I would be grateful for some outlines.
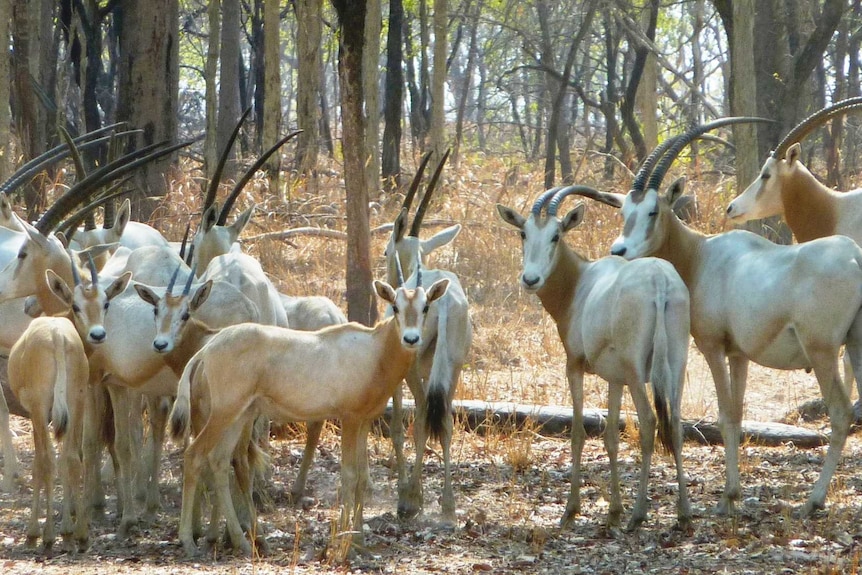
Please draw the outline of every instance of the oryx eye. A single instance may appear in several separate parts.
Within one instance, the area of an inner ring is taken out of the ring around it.
[[[18,259],[23,259],[27,257],[27,255],[26,251],[19,251],[18,255]]]
[[[77,314],[81,312],[81,308],[76,304],[73,304],[72,307],[73,312]]]
[[[393,314],[397,315],[399,312],[398,306],[393,304],[392,307]]]
[[[184,322],[189,320],[190,316],[191,315],[187,312],[186,312],[181,316],[181,320],[184,321]]]
[[[429,304],[426,304],[423,309],[423,314],[427,314],[429,312],[430,306]]]
[[[769,179],[770,178],[770,174],[768,172],[761,174],[761,179],[764,180],[764,181]]]
[[[521,239],[524,240],[526,239],[526,233],[523,231],[521,231],[520,234]]]
[[[657,209],[648,213],[649,218],[650,217],[654,217],[658,215],[658,211]]]
[[[154,316],[157,317],[158,317],[158,308],[154,308],[153,313],[154,311]]]
[[[103,307],[104,310],[108,310],[110,303],[106,301]]]
[[[560,234],[558,233],[554,235],[551,240],[552,243],[557,243],[560,239]]]

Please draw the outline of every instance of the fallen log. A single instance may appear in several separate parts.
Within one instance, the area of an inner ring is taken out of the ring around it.
[[[475,400],[456,400],[453,405],[456,421],[467,429],[481,433],[489,429],[510,426],[514,429],[532,428],[543,435],[566,436],[570,434],[572,422],[572,407],[529,405],[506,402],[487,402]],[[760,445],[778,446],[790,443],[798,447],[807,448],[819,447],[828,443],[828,435],[807,429],[781,423],[742,421],[743,440]],[[685,440],[703,444],[722,445],[722,439],[718,423],[701,420],[683,422]],[[599,436],[604,432],[607,415],[606,409],[586,408],[584,412],[584,425],[587,435],[592,437]],[[404,412],[412,416],[414,405],[412,401],[404,400]],[[383,415],[387,424],[392,419],[391,402]],[[628,415],[620,414],[620,429],[626,428]],[[633,424],[637,425],[637,418],[631,415]]]

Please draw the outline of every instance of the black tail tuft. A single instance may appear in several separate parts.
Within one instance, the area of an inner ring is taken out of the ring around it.
[[[447,395],[443,389],[438,386],[431,386],[428,392],[426,422],[427,431],[431,439],[441,440],[444,434],[446,418],[450,416],[448,406]]]
[[[673,433],[673,429],[669,407],[666,400],[654,389],[654,402],[657,418],[657,427],[659,442],[666,453],[674,453]]]

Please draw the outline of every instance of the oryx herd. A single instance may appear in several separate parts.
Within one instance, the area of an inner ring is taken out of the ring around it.
[[[454,394],[473,341],[467,291],[452,271],[430,267],[426,255],[457,238],[460,224],[422,238],[422,224],[448,155],[440,159],[410,224],[410,211],[431,154],[424,156],[395,220],[385,252],[387,278],[373,283],[387,310],[384,318],[370,327],[347,321],[339,306],[325,297],[296,297],[280,293],[255,257],[243,252],[237,240],[253,214],[253,206],[228,223],[237,196],[266,158],[295,133],[271,148],[239,180],[219,211],[216,199],[223,160],[209,184],[192,242],[170,243],[154,228],[131,220],[128,199],[113,211],[118,179],[139,165],[178,148],[161,143],[113,160],[88,175],[80,160],[80,150],[136,134],[115,126],[67,142],[21,168],[0,190],[0,283],[0,346],[9,351],[8,385],[31,419],[34,447],[32,510],[26,533],[28,544],[50,547],[55,539],[53,500],[55,453],[48,426],[61,443],[59,472],[63,495],[60,531],[67,549],[87,549],[92,511],[105,500],[101,478],[105,447],[113,463],[120,538],[128,537],[141,516],[158,509],[160,468],[165,430],[185,445],[179,541],[190,557],[219,540],[222,517],[233,550],[248,555],[260,536],[253,493],[267,477],[269,422],[307,422],[306,448],[290,495],[300,501],[324,420],[338,420],[341,432],[341,526],[357,547],[363,546],[363,506],[369,486],[367,439],[371,426],[392,399],[391,433],[397,467],[398,517],[408,521],[423,510],[423,456],[428,438],[440,441],[443,461],[442,522],[457,522],[451,460]],[[519,231],[524,245],[520,287],[536,294],[557,327],[566,355],[566,374],[573,399],[572,474],[562,526],[579,514],[585,373],[595,374],[608,382],[608,416],[605,439],[610,461],[610,501],[607,526],[619,526],[623,513],[618,464],[620,411],[624,387],[629,389],[638,415],[642,455],[639,486],[627,528],[634,529],[647,518],[650,464],[656,437],[673,457],[678,477],[677,525],[688,529],[692,519],[684,467],[681,403],[690,336],[706,359],[716,386],[726,462],[726,483],[716,512],[730,515],[741,494],[738,457],[748,361],[774,368],[813,370],[828,408],[832,431],[823,469],[800,513],[822,508],[853,419],[849,382],[842,381],[838,362],[842,346],[852,373],[862,373],[862,247],[862,191],[839,194],[820,184],[800,162],[800,140],[823,122],[862,106],[859,98],[837,103],[813,115],[791,131],[765,163],[758,179],[726,209],[730,218],[739,221],[783,213],[800,243],[783,247],[741,229],[707,237],[685,225],[671,209],[685,185],[678,179],[663,193],[659,189],[670,166],[687,144],[712,129],[762,118],[723,118],[667,139],[643,162],[627,194],[602,192],[585,185],[563,186],[542,192],[527,215],[497,204],[499,218]],[[621,209],[623,227],[608,256],[591,262],[569,247],[562,238],[585,220],[583,203],[561,216],[560,207],[571,196],[581,196]],[[15,215],[7,196],[39,170],[72,153],[78,181],[32,225]],[[13,478],[21,473],[10,435],[8,408],[0,393],[3,490],[15,490]],[[415,398],[415,462],[409,471],[403,449],[402,380]],[[105,205],[104,224],[96,227],[91,213]],[[209,523],[202,522],[206,491],[211,492]],[[144,411],[151,434],[143,443]]]

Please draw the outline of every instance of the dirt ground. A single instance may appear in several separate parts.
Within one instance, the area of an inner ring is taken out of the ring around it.
[[[176,537],[180,506],[181,455],[178,446],[169,444],[163,476],[162,508],[156,517],[145,521],[127,542],[115,538],[115,499],[111,491],[105,516],[95,521],[91,549],[82,554],[63,554],[58,543],[53,551],[26,548],[24,535],[30,500],[29,473],[32,451],[26,419],[13,418],[17,449],[26,473],[13,493],[0,495],[0,563],[5,573],[350,573],[682,573],[858,573],[862,536],[858,518],[862,495],[862,442],[857,434],[849,439],[842,465],[834,477],[826,511],[802,520],[792,512],[803,503],[819,473],[826,448],[804,450],[789,446],[774,448],[745,445],[741,451],[743,494],[737,517],[717,517],[714,512],[724,481],[724,458],[721,446],[685,445],[685,466],[695,518],[690,532],[674,530],[677,487],[671,458],[656,454],[650,478],[650,517],[638,531],[629,534],[604,528],[608,505],[608,465],[602,439],[588,439],[583,458],[582,515],[565,531],[558,527],[569,487],[570,451],[567,438],[543,437],[533,430],[495,430],[483,435],[458,431],[453,448],[455,489],[459,521],[456,529],[445,528],[438,522],[442,464],[436,445],[426,454],[426,512],[416,521],[401,524],[396,516],[396,483],[389,440],[375,435],[369,443],[374,492],[365,509],[368,554],[346,562],[337,560],[333,539],[339,467],[339,441],[334,427],[325,433],[309,478],[309,494],[298,509],[288,504],[286,496],[298,465],[304,439],[301,433],[273,441],[273,477],[267,488],[270,501],[261,516],[268,552],[250,559],[235,556],[220,548],[200,559],[186,560]],[[818,393],[810,375],[752,368],[745,417],[763,421],[775,420]],[[694,357],[689,368],[684,417],[714,417],[714,391],[702,363]],[[635,439],[625,437],[621,449],[623,502],[629,513],[635,492],[640,456]],[[494,375],[510,382],[535,378],[537,374],[517,371]],[[827,420],[802,425],[828,431]],[[489,376],[468,370],[465,379]],[[552,376],[566,393],[559,371]]]

